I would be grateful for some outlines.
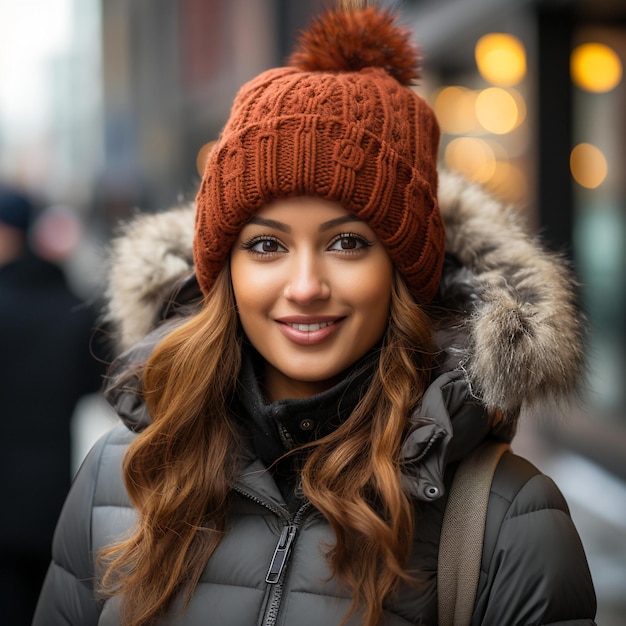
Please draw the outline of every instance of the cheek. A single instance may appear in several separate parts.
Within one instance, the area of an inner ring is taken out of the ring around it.
[[[356,275],[346,276],[342,283],[342,292],[346,294],[353,304],[364,316],[369,318],[371,322],[377,322],[381,320],[385,325],[388,317],[391,295],[393,276],[392,266],[383,259],[381,262],[369,265]]]
[[[241,308],[247,303],[254,302],[257,297],[257,283],[244,275],[233,281],[233,290],[238,307]]]
[[[231,265],[231,274],[233,290],[239,318],[246,332],[251,331],[254,324],[258,323],[261,317],[265,317],[275,301],[277,289],[276,281],[272,279],[272,273],[257,267],[251,267],[251,264],[236,260],[232,260]]]

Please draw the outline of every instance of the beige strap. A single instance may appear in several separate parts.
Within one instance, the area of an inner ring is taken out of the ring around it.
[[[438,584],[439,626],[468,626],[471,622],[479,578],[487,510],[492,479],[501,456],[511,448],[507,443],[488,441],[482,444],[459,464],[451,488],[444,516],[440,541],[438,561]]]

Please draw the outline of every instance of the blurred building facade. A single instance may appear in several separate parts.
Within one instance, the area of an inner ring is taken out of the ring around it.
[[[180,0],[173,2],[166,0],[146,1],[108,0],[102,3],[105,133],[104,191],[114,194],[129,184],[128,194],[150,208],[161,208],[177,201],[180,196],[193,196],[199,181],[196,159],[204,144],[217,136],[238,87],[251,77],[279,62],[286,52],[288,33],[293,35],[320,2],[291,2],[271,0]]]

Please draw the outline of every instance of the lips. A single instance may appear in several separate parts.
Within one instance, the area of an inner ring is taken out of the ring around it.
[[[301,345],[310,345],[317,344],[324,341],[333,335],[339,327],[345,318],[341,317],[309,318],[295,317],[293,318],[283,318],[277,319],[279,329],[284,336],[292,342]]]

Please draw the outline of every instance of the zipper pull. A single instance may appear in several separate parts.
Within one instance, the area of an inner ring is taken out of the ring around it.
[[[267,583],[273,584],[277,583],[283,570],[289,555],[290,550],[298,528],[294,525],[286,525],[283,529],[275,550],[265,579]]]

